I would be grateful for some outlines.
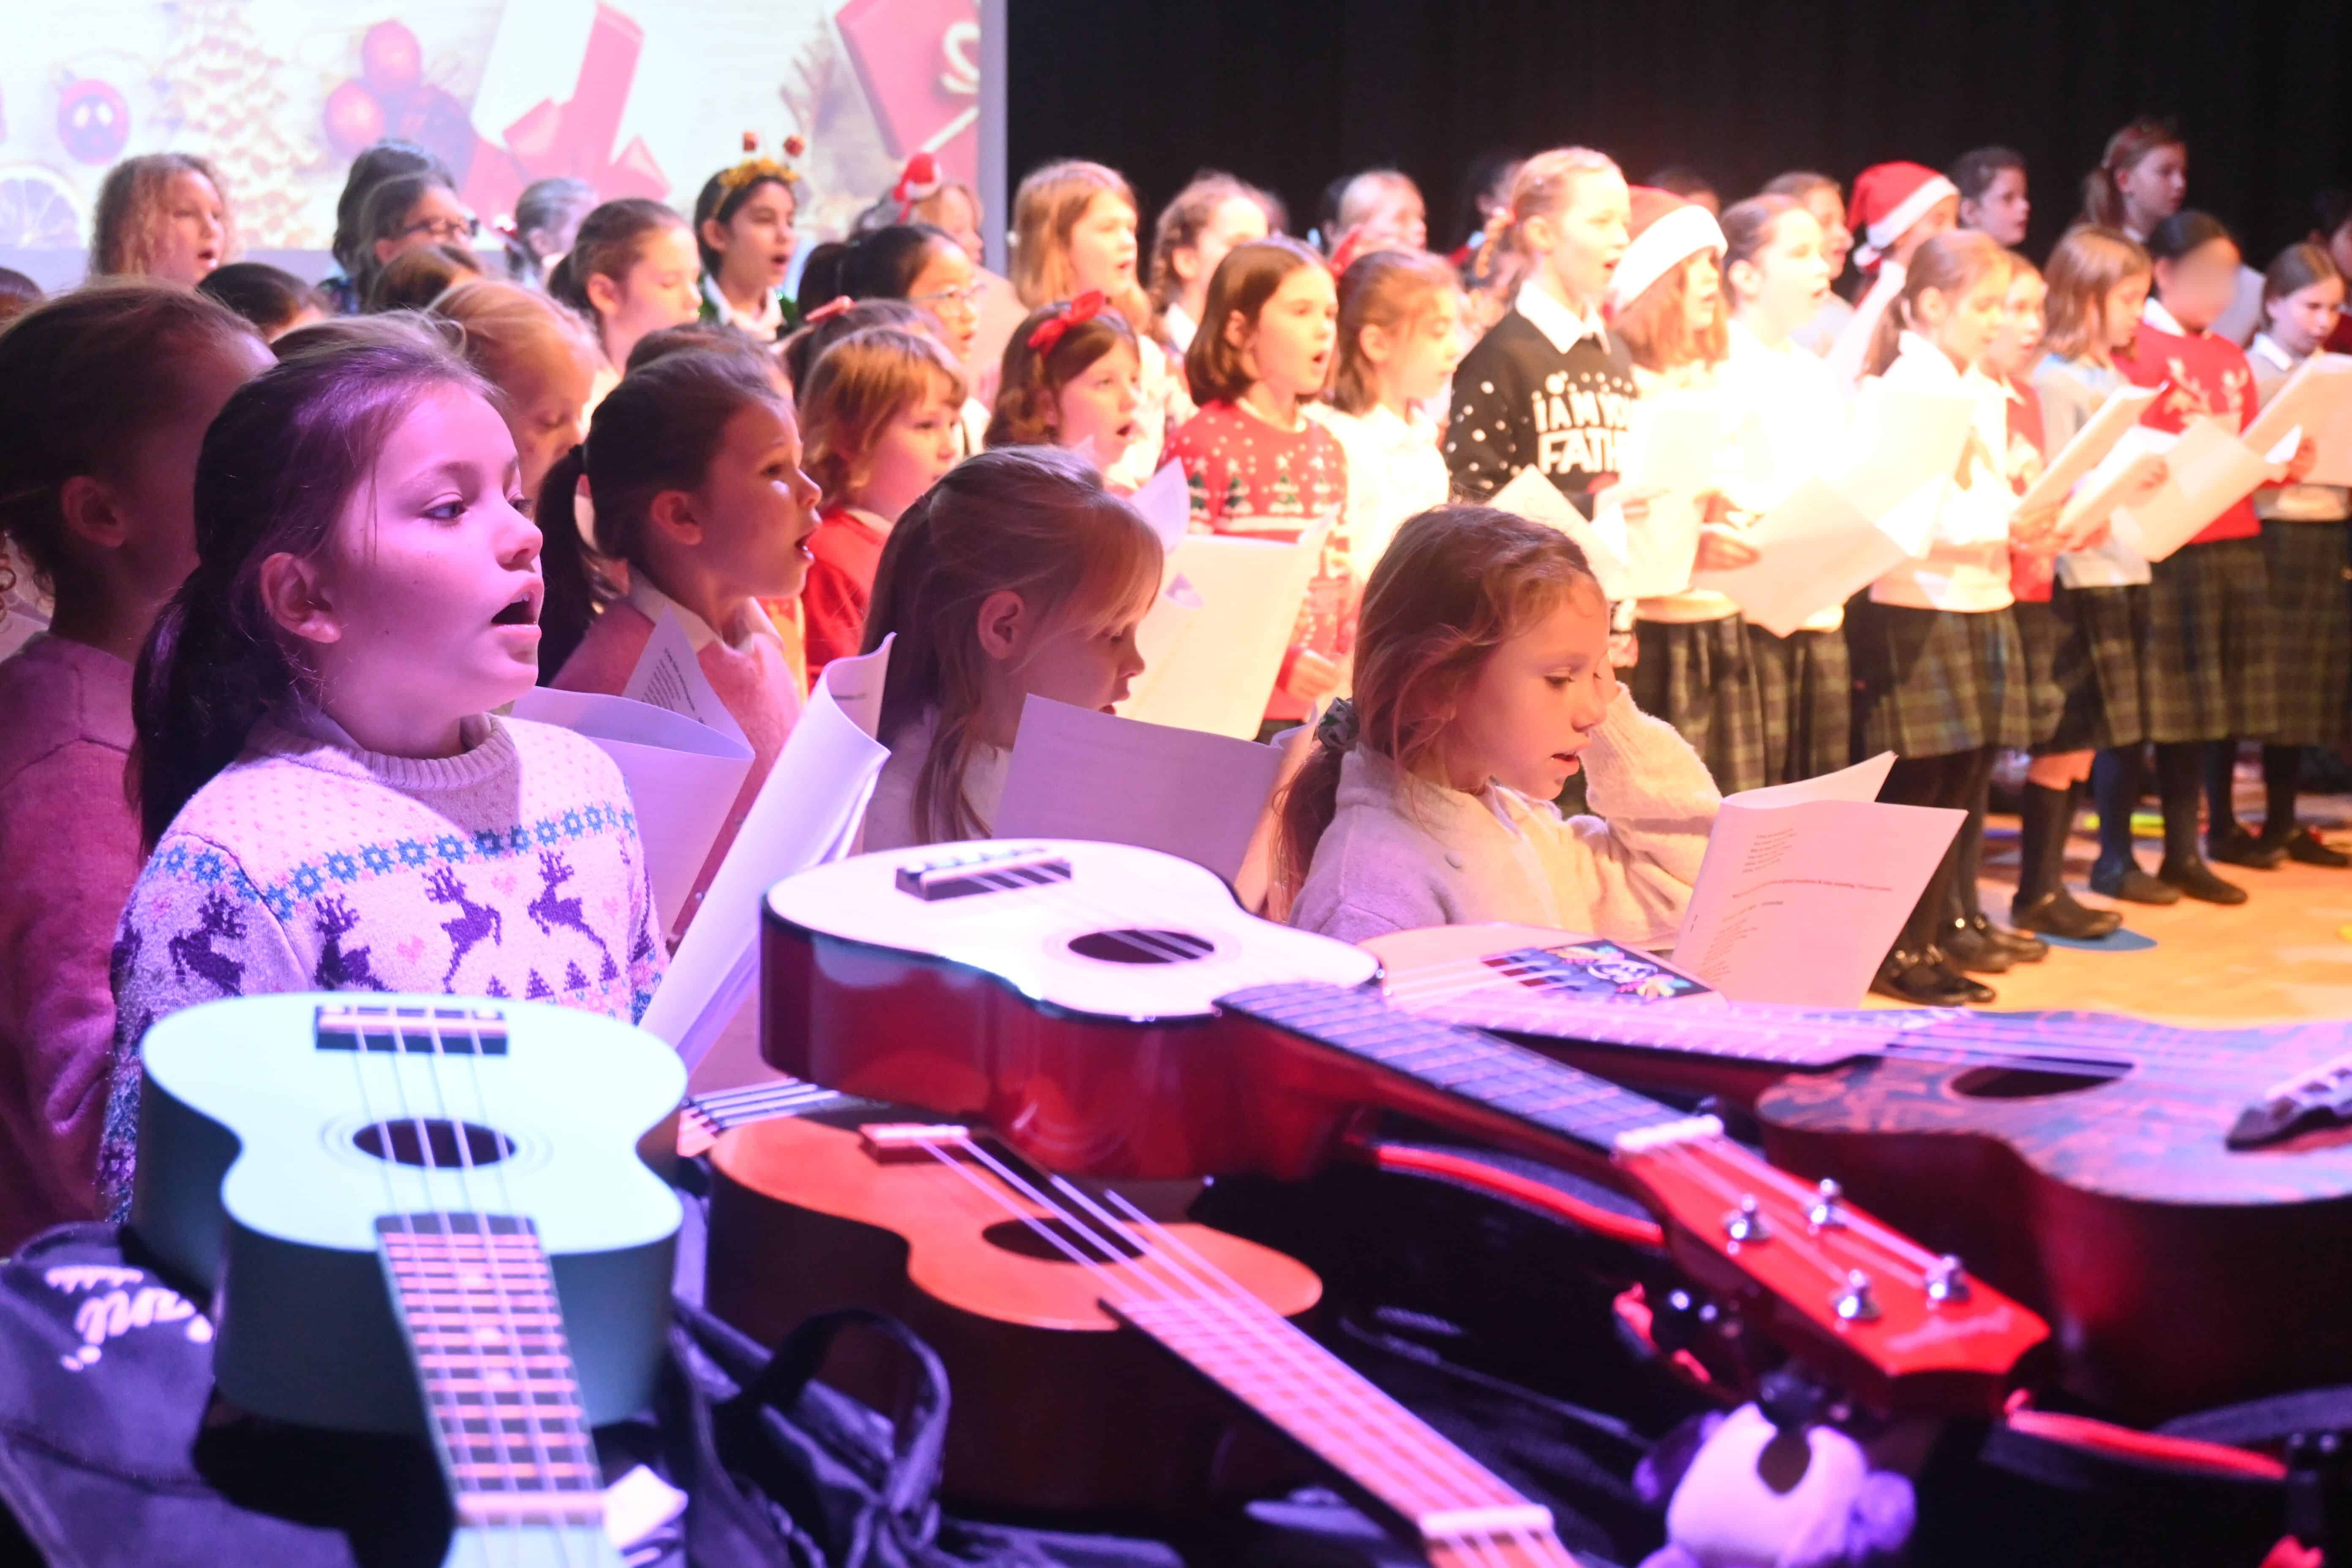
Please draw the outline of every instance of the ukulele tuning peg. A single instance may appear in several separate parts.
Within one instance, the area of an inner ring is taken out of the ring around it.
[[[1878,1320],[1882,1311],[1875,1300],[1870,1277],[1864,1270],[1854,1269],[1848,1272],[1845,1284],[1832,1298],[1832,1306],[1838,1318],[1846,1322],[1865,1322]]]
[[[1836,1181],[1823,1177],[1818,1184],[1816,1200],[1807,1208],[1807,1220],[1810,1227],[1814,1233],[1829,1228],[1844,1227],[1848,1222],[1844,1212],[1841,1206],[1842,1189]]]
[[[1926,1268],[1925,1293],[1931,1304],[1957,1303],[1968,1300],[1970,1294],[1969,1284],[1961,1258],[1956,1255],[1946,1254],[1932,1262]]]
[[[1743,1194],[1735,1211],[1726,1215],[1723,1226],[1727,1238],[1735,1243],[1761,1244],[1772,1238],[1760,1215],[1758,1199],[1751,1194]]]

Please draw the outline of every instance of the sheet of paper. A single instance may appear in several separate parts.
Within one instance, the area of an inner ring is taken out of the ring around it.
[[[624,686],[621,696],[683,715],[739,741],[746,739],[739,724],[725,708],[702,670],[682,622],[671,612],[665,609],[635,670]]]
[[[2061,511],[2059,528],[2062,537],[2079,538],[2095,531],[2100,523],[2111,520],[2117,505],[2137,491],[2160,467],[2178,438],[2175,435],[2136,425],[2119,437],[2100,462],[2076,483]],[[2126,521],[2120,524],[2125,538],[2136,544],[2138,536],[2136,525]]]
[[[1618,602],[1633,596],[1625,534],[1622,518],[1611,508],[1605,514],[1612,526],[1606,531],[1597,528],[1538,470],[1531,467],[1522,470],[1487,500],[1486,504],[1531,521],[1553,527],[1574,540],[1582,548],[1607,598]]]
[[[887,640],[876,653],[829,663],[709,886],[702,904],[652,999],[641,1026],[676,1047],[691,1074],[752,993],[757,975],[761,902],[768,888],[780,879],[847,853],[888,752],[871,732],[890,647]],[[730,1085],[698,1082],[698,1091]]]
[[[1160,539],[1164,552],[1173,552],[1177,544],[1189,532],[1190,498],[1186,478],[1181,464],[1172,460],[1165,464],[1129,499]]]
[[[1843,1008],[1856,1005],[1967,815],[1959,810],[1888,805],[1868,798],[1806,796],[1799,785],[1731,795],[1718,813],[1673,961],[1735,1001]],[[1858,789],[1867,777],[1832,775],[1841,792]],[[1882,780],[1891,755],[1845,771],[1850,775],[1874,767]]]
[[[2130,386],[2116,387],[2095,414],[2078,430],[2019,500],[2019,510],[2029,511],[2064,500],[2082,479],[2094,471],[2128,431],[2139,427],[2140,417],[2154,402],[2162,388]]]
[[[2140,554],[2152,563],[2167,558],[2261,484],[2271,468],[2268,459],[2216,420],[2197,420],[2180,435],[2165,454],[2167,477],[2152,499],[2114,513],[2117,520],[2129,520]]]
[[[1788,636],[1821,609],[1841,603],[1909,556],[1909,552],[1827,480],[1810,479],[1745,531],[1742,537],[1758,550],[1758,560],[1745,567],[1694,574],[1693,585],[1726,593],[1738,603],[1747,619],[1780,636]]]
[[[633,804],[661,929],[667,931],[684,907],[753,762],[753,751],[743,740],[719,733],[686,716],[623,697],[540,688],[534,688],[512,706],[513,716],[570,730],[594,742],[619,766]]]
[[[1118,711],[1124,718],[1247,740],[1256,735],[1330,525],[1319,519],[1294,544],[1234,535],[1185,534],[1171,553],[1171,588],[1161,595],[1139,629],[1139,646],[1147,664]]]
[[[2289,431],[2297,427],[2312,436],[2318,448],[2316,463],[2306,482],[2344,486],[2352,485],[2352,355],[2322,353],[2305,361],[2263,407],[2242,438],[2252,450],[2266,451],[2275,447]]]
[[[1835,487],[1868,516],[1882,522],[1927,485],[1948,480],[1957,472],[1975,414],[1974,399],[1966,395],[1888,385],[1882,378],[1866,382],[1856,400],[1843,462],[1830,477]]]
[[[1160,850],[1195,862],[1232,883],[1239,873],[1279,768],[1282,754],[1273,747],[1208,732],[1140,722],[1030,695],[1026,700],[993,826],[1000,838],[1047,837],[1116,842]]]

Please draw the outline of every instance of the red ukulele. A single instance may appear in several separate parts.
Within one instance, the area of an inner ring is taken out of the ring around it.
[[[837,1089],[987,1121],[1025,1157],[1065,1173],[1152,1179],[1247,1172],[1299,1178],[1332,1156],[1350,1126],[1373,1109],[1401,1111],[1540,1158],[1586,1166],[1614,1179],[1658,1214],[1679,1267],[1743,1307],[1793,1352],[1879,1409],[1992,1412],[2046,1327],[2031,1312],[1822,1188],[1772,1169],[1725,1137],[1714,1118],[1688,1116],[1492,1036],[1422,1021],[1390,1008],[1375,990],[1370,953],[1246,915],[1218,879],[1186,861],[1130,847],[1058,841],[860,856],[780,882],[766,898],[762,987],[763,1055],[778,1069]]]
[[[914,1328],[943,1358],[954,1390],[944,1464],[950,1496],[1004,1508],[1144,1510],[1182,1517],[1284,1468],[1246,1464],[1255,1415],[1324,1463],[1360,1502],[1444,1568],[1574,1568],[1544,1508],[1528,1501],[1291,1324],[1319,1300],[1320,1281],[1300,1263],[1253,1243],[1195,1224],[1161,1225],[1114,1193],[1098,1198],[1026,1167],[959,1125],[873,1124],[853,1131],[805,1120],[771,1120],[725,1133],[715,1146],[709,1300],[714,1311],[770,1341],[808,1314],[853,1304],[885,1310]],[[895,1381],[845,1345],[830,1364],[830,1379],[887,1409]]]

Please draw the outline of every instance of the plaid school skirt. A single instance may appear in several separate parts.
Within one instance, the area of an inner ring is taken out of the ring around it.
[[[2028,750],[2044,755],[2137,744],[2146,738],[2142,713],[2140,653],[2147,606],[2146,588],[2137,585],[2071,589],[2061,584],[2047,605],[2021,602],[2013,607],[2029,666],[2029,704],[2034,742]]]
[[[1766,784],[1791,783],[1839,770],[1852,763],[1853,684],[1844,630],[1798,631],[1784,638],[1754,625],[1746,626],[1746,640],[1761,701],[1766,746]]]
[[[1719,791],[1727,795],[1769,783],[1768,738],[1763,706],[1743,618],[1736,614],[1715,620],[1685,623],[1635,621],[1639,656],[1626,681],[1637,707],[1669,722],[1702,757]]]
[[[2187,545],[2152,566],[2140,651],[2146,738],[2160,743],[2271,735],[2278,730],[2282,666],[2264,543],[2259,537]],[[2295,679],[2318,679],[2318,671],[2297,670]]]
[[[1853,717],[1854,755],[1867,758],[1887,749],[1905,758],[1932,757],[1986,747],[2021,748],[2031,743],[2025,654],[2011,611],[1957,612],[1877,604],[1864,596],[1849,604],[1845,628],[1855,688]]]
[[[2283,677],[2278,689],[2276,728],[2264,738],[2281,744],[2334,746],[2352,738],[2352,588],[2347,590],[2347,524],[2324,521],[2264,521],[2263,531],[2277,667]]]

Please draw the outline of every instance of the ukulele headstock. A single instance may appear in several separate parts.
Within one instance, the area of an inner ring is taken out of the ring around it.
[[[2025,1357],[2048,1340],[2048,1327],[2036,1314],[1968,1274],[1957,1258],[1938,1258],[1845,1201],[1832,1183],[1812,1184],[1770,1166],[1724,1137],[1711,1136],[1669,1142],[1617,1153],[1617,1166],[1643,1190],[1665,1224],[1669,1251],[1699,1283],[1770,1318],[1779,1339],[1872,1406],[1889,1413],[1997,1414]]]

